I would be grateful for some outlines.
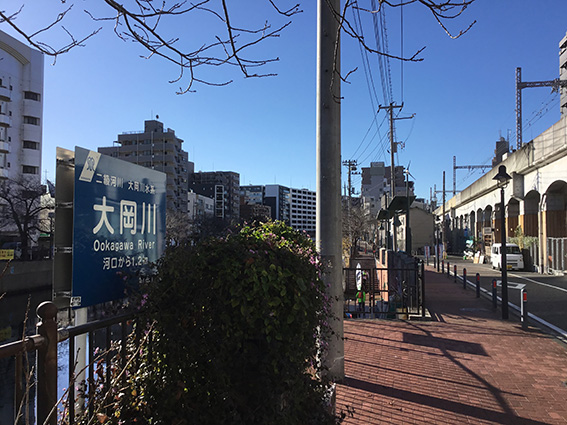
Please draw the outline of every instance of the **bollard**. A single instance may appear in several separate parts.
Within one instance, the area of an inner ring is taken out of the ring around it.
[[[449,279],[450,275],[450,263],[448,260],[447,265],[447,276]]]
[[[466,274],[466,268],[463,268],[463,289],[467,290],[466,289],[466,281],[467,283]]]
[[[457,283],[457,265],[454,265],[454,282]]]
[[[480,274],[478,273],[476,273],[476,298],[480,298]]]
[[[527,300],[527,293],[525,289],[521,289],[521,313],[522,329],[527,330],[528,328],[528,321]]]
[[[444,260],[441,260],[441,271],[444,275],[445,270],[444,265]]]
[[[493,308],[496,309],[497,309],[497,283],[496,279],[493,279],[492,284],[492,296]]]

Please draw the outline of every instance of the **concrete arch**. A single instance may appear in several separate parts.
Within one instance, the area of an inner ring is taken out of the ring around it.
[[[514,198],[511,198],[507,206],[506,222],[507,226],[507,237],[514,237],[517,229],[520,224],[519,218],[520,214],[520,201]]]
[[[477,237],[476,220],[476,214],[474,210],[469,213],[469,222],[470,236],[475,237]]]
[[[492,205],[487,205],[484,210],[483,213],[483,227],[493,227],[493,217],[492,217],[494,209]]]
[[[501,203],[497,203],[494,207],[493,218],[493,242],[500,242],[501,240],[502,223],[501,220],[501,210],[502,206]]]
[[[539,224],[538,215],[541,196],[539,192],[535,190],[532,190],[525,195],[523,203],[524,208],[523,214],[520,219],[520,223],[519,223],[522,227],[525,236],[529,236],[538,237],[539,233]]]
[[[567,237],[567,216],[566,212],[567,204],[567,183],[562,180],[556,180],[550,185],[545,194],[545,200],[544,217],[547,237]]]
[[[479,208],[476,213],[476,232],[475,234],[477,238],[482,238],[483,218],[483,213],[484,213],[483,209]]]

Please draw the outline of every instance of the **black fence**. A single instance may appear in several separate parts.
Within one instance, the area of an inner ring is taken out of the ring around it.
[[[406,319],[411,315],[425,316],[425,282],[424,263],[420,261],[415,261],[398,268],[343,268],[343,285],[345,301],[344,309],[346,317],[361,318]],[[364,302],[361,306],[357,295],[360,291],[364,292]]]
[[[67,386],[66,402],[64,408],[64,423],[74,424],[76,404],[82,409],[88,409],[92,415],[92,403],[83,402],[89,391],[94,390],[95,374],[102,370],[106,377],[104,381],[107,386],[111,381],[111,358],[118,350],[121,355],[116,357],[120,359],[122,368],[126,363],[126,339],[132,327],[132,321],[135,317],[135,312],[63,329],[57,329],[57,307],[51,302],[44,302],[37,307],[37,314],[40,320],[37,327],[37,334],[0,346],[0,358],[15,358],[14,424],[26,424],[26,412],[33,411],[34,402],[30,394],[30,388],[35,388],[36,399],[37,424],[57,425],[58,407],[62,406],[58,396],[58,344],[68,340],[69,349]],[[88,341],[86,348],[86,370],[76,370],[77,354],[75,338],[85,334]],[[36,370],[25,367],[25,357],[29,353],[36,353]],[[84,372],[86,383],[77,382],[77,375]]]

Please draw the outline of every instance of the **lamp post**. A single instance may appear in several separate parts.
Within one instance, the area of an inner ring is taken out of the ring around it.
[[[505,198],[504,191],[511,177],[511,176],[507,174],[505,165],[501,165],[499,168],[498,174],[492,178],[497,181],[497,185],[501,191],[501,206],[500,210],[501,226],[501,271],[502,293],[502,319],[505,320],[509,318],[508,305],[508,284],[507,282],[506,239],[505,209]]]

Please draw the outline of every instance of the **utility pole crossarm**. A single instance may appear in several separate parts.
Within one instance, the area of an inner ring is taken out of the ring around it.
[[[519,66],[516,70],[516,127],[517,149],[521,148],[523,144],[522,135],[522,109],[521,90],[525,88],[544,87],[552,87],[553,91],[559,91],[560,88],[567,87],[567,80],[555,79],[554,80],[542,81],[525,82],[521,80],[521,69]]]
[[[567,80],[554,79],[556,80],[541,81],[529,82],[518,82],[518,88],[521,89],[525,88],[542,87],[551,87],[555,90],[557,90],[561,87],[567,87]]]
[[[482,169],[493,168],[492,165],[467,165],[465,166],[455,166],[456,169],[466,169],[470,170],[475,169]]]
[[[456,189],[456,170],[459,169],[466,169],[470,171],[470,170],[475,169],[485,169],[492,168],[492,165],[467,165],[457,166],[456,163],[456,156],[453,156],[453,196],[456,195],[457,190]]]

